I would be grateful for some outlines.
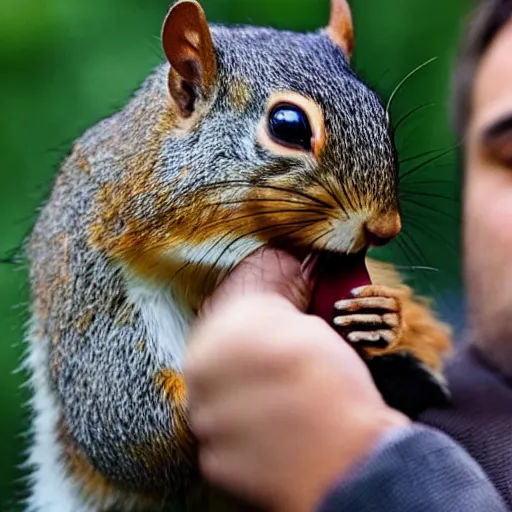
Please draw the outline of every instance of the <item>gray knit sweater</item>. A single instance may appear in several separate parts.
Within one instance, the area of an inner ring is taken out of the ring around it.
[[[464,346],[447,366],[447,376],[453,396],[453,407],[445,410],[430,410],[423,414],[421,421],[426,424],[438,428],[460,443],[483,468],[512,511],[512,379],[508,379],[487,363],[482,355],[476,348]]]

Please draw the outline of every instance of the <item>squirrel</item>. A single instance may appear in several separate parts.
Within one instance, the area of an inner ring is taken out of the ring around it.
[[[450,348],[450,332],[422,299],[406,286],[392,266],[366,257],[367,248],[389,241],[400,232],[397,159],[388,115],[377,95],[357,77],[349,65],[354,43],[351,12],[346,0],[333,0],[329,24],[326,29],[304,34],[267,28],[210,26],[198,0],[180,0],[171,7],[163,25],[162,44],[166,59],[148,78],[124,109],[90,129],[75,143],[57,175],[50,198],[42,208],[27,244],[32,298],[32,318],[28,334],[33,407],[33,440],[28,461],[33,468],[27,510],[34,512],[77,512],[169,510],[176,506],[191,507],[197,489],[205,487],[199,475],[194,439],[187,422],[187,395],[181,371],[187,336],[202,304],[234,266],[256,250],[268,246],[283,248],[314,266],[316,278],[315,307],[356,348],[367,363],[386,401],[411,415],[448,398],[442,377],[442,359]],[[340,292],[343,279],[346,286],[356,292]],[[196,510],[214,510],[204,504]]]

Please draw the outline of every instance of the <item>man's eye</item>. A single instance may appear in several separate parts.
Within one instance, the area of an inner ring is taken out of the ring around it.
[[[501,163],[510,167],[512,167],[512,133],[507,133],[487,141],[487,149],[492,156],[494,158]]]
[[[512,115],[506,115],[485,130],[482,141],[484,148],[491,157],[502,164],[512,167]]]
[[[286,147],[299,148],[310,152],[312,148],[312,132],[308,117],[302,109],[292,104],[279,104],[272,109],[269,115],[269,131],[274,141],[279,143]]]

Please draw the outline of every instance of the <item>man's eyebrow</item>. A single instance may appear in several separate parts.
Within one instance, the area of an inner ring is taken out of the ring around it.
[[[490,142],[506,134],[512,134],[512,113],[504,116],[498,121],[494,123],[489,127],[485,129],[483,136],[483,140]]]

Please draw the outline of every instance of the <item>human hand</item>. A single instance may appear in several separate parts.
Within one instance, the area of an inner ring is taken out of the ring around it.
[[[204,476],[215,484],[268,510],[302,512],[313,511],[335,480],[348,474],[351,468],[369,455],[382,436],[391,429],[407,425],[408,419],[385,405],[361,359],[323,320],[303,313],[308,304],[310,289],[302,275],[299,262],[284,252],[265,250],[254,255],[235,270],[208,302],[191,337],[185,368],[185,376],[189,392],[191,426],[200,443],[200,463]]]

